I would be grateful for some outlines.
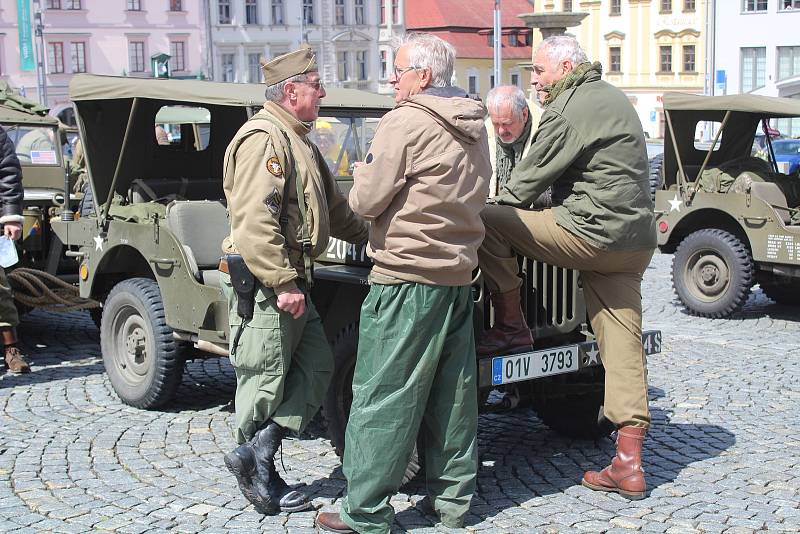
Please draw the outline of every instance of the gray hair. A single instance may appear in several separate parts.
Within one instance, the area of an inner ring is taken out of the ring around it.
[[[456,52],[455,48],[449,43],[434,35],[426,33],[409,33],[395,40],[396,49],[410,44],[409,53],[410,66],[418,68],[431,68],[431,86],[436,87],[450,87],[452,82]]]
[[[523,120],[523,112],[528,106],[525,94],[519,87],[511,85],[496,86],[488,92],[486,100],[486,106],[489,111],[498,111],[500,106],[506,103],[511,107],[511,111],[518,120]]]
[[[575,37],[564,35],[559,35],[555,36],[551,36],[542,41],[536,51],[545,50],[546,55],[551,62],[559,62],[565,60],[569,60],[575,66],[588,61],[588,57],[580,45]]]
[[[265,100],[277,103],[282,103],[285,97],[284,90],[286,84],[292,82],[302,82],[307,81],[307,74],[301,74],[289,78],[285,80],[269,86],[265,90]]]

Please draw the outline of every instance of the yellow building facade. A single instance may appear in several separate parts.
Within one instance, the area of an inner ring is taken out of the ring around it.
[[[455,83],[471,95],[485,100],[487,92],[494,86],[493,59],[456,58],[454,66]],[[501,85],[515,85],[526,91],[530,88],[530,69],[523,67],[528,64],[529,60],[522,61],[518,59],[504,59],[501,64]]]
[[[545,21],[547,17],[536,16],[567,12],[587,14],[577,27],[568,28],[567,32],[577,38],[592,61],[601,61],[605,79],[625,92],[638,112],[645,132],[651,137],[664,137],[665,124],[661,100],[664,93],[672,91],[703,94],[705,81],[705,48],[706,0],[535,0],[533,17],[523,17],[530,26]],[[533,38],[534,50],[542,38],[541,32],[534,30]]]

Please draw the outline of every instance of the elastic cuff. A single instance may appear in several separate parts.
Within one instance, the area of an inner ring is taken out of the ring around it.
[[[276,295],[286,293],[298,289],[298,288],[294,280],[290,281],[280,285],[274,286],[273,289]]]
[[[21,215],[7,215],[0,217],[0,224],[10,223],[11,222],[20,223],[20,224],[24,223],[24,217]]]

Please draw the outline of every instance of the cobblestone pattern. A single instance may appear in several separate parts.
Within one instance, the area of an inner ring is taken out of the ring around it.
[[[520,532],[710,532],[800,532],[800,442],[798,438],[800,390],[799,310],[775,305],[756,289],[743,312],[731,320],[696,319],[685,314],[674,300],[670,282],[670,256],[656,255],[645,277],[645,327],[664,331],[663,353],[650,358],[651,403],[654,425],[643,454],[651,492],[646,499],[632,503],[612,494],[595,493],[578,485],[584,469],[604,466],[613,454],[612,441],[590,442],[565,439],[546,429],[529,409],[481,416],[479,492],[474,501],[466,529],[483,533]],[[28,376],[0,376],[0,532],[224,532],[240,530],[295,533],[314,532],[314,512],[262,517],[244,500],[222,462],[222,455],[234,447],[230,403],[235,385],[228,361],[217,359],[189,363],[175,403],[164,411],[141,411],[120,403],[104,374],[96,329],[85,313],[59,314],[34,313],[26,317],[20,330],[34,369]],[[338,459],[317,424],[309,433],[282,448],[289,483],[306,483],[320,510],[336,510],[345,487]],[[420,533],[447,531],[414,508],[425,489],[414,482],[392,501],[397,511],[397,530]]]

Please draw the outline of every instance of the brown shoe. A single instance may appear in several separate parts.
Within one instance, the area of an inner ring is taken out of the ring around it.
[[[479,357],[485,357],[511,354],[533,350],[534,340],[523,314],[521,307],[520,290],[517,288],[503,293],[493,293],[490,297],[495,313],[495,319],[493,327],[486,332],[476,347],[476,351]]]
[[[322,531],[331,532],[339,534],[356,534],[356,531],[351,528],[341,520],[339,513],[321,512],[317,517],[315,521],[316,526]]]
[[[12,373],[21,374],[30,372],[30,366],[25,360],[22,354],[16,346],[5,346],[5,363],[8,369]]]
[[[618,429],[617,442],[617,452],[610,465],[601,471],[589,471],[584,474],[582,485],[591,489],[599,491],[615,492],[629,499],[636,500],[644,498],[646,491],[646,483],[643,470],[641,466],[641,451],[646,429],[641,427],[626,426]]]

